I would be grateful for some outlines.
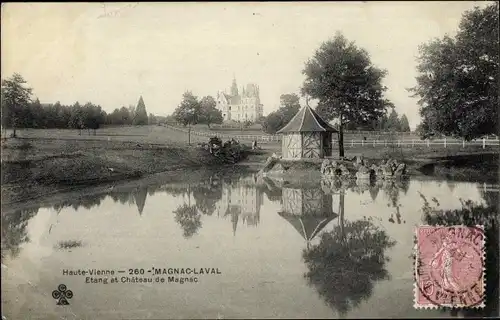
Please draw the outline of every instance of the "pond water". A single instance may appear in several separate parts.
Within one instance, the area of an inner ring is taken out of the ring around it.
[[[416,225],[440,223],[458,224],[444,214],[441,220],[427,216],[423,209],[426,198],[429,205],[446,210],[462,210],[461,198],[492,208],[484,219],[498,222],[495,209],[499,193],[480,184],[425,180],[416,180],[367,186],[352,185],[334,186],[328,183],[296,186],[282,182],[250,176],[220,177],[215,175],[193,183],[149,185],[124,191],[110,190],[108,194],[85,197],[50,207],[12,212],[2,216],[2,310],[7,319],[33,318],[48,319],[63,317],[68,319],[231,318],[450,317],[449,311],[414,310],[413,305],[413,237]],[[489,277],[487,308],[477,315],[498,315],[498,279]],[[74,294],[67,299],[69,305],[59,306],[51,293],[62,283]],[[497,272],[498,242],[498,237],[488,245],[489,267]],[[69,274],[92,269],[115,273],[104,276]],[[196,270],[200,274],[180,275],[181,268]],[[136,277],[154,282],[129,282]],[[185,283],[175,282],[181,277],[189,278]]]

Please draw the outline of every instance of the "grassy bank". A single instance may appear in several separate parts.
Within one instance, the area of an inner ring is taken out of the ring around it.
[[[140,178],[149,175],[162,172],[178,172],[183,169],[222,167],[230,165],[227,161],[215,157],[208,152],[196,146],[178,145],[167,143],[163,144],[130,142],[122,141],[37,138],[23,138],[21,139],[8,139],[2,143],[2,206],[22,202],[56,193],[64,192],[121,181]]]

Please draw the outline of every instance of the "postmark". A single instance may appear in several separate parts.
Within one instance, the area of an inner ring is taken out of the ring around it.
[[[484,308],[485,294],[485,271],[484,267],[485,255],[484,247],[485,241],[485,235],[483,226],[419,226],[416,231],[414,304],[415,308],[437,308],[441,307],[458,308]]]

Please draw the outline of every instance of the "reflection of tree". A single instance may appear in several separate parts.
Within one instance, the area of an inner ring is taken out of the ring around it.
[[[196,205],[201,212],[206,215],[211,215],[215,212],[216,206],[217,201],[221,200],[222,196],[222,184],[208,183],[210,184],[201,185],[193,188],[193,196],[196,202]]]
[[[113,192],[115,193],[111,193],[110,196],[115,202],[118,202],[122,204],[126,204],[127,203],[130,196],[130,192]]]
[[[183,204],[174,211],[175,215],[175,219],[180,225],[183,230],[183,234],[185,238],[189,238],[196,234],[198,230],[201,226],[201,216],[197,209],[195,205],[192,206],[187,204]]]
[[[9,213],[1,213],[1,257],[3,261],[7,254],[14,258],[20,253],[20,246],[24,243],[30,241],[26,230],[29,220],[38,213],[38,208],[35,209],[19,210]]]
[[[84,207],[86,209],[90,209],[101,204],[102,200],[106,197],[106,194],[95,194],[91,195],[86,195],[78,198],[74,198],[66,200],[54,205],[53,207],[58,213],[64,208],[68,207],[72,207],[74,210],[78,210],[80,207]]]
[[[391,213],[390,219],[389,217],[389,222],[395,223],[397,220],[397,224],[401,224],[402,220],[401,221],[402,216],[400,212],[400,203],[399,205],[400,198],[400,194],[401,190],[405,195],[407,193],[409,186],[409,181],[406,179],[397,179],[399,180],[388,181],[384,181],[382,185],[382,189],[383,189],[389,201],[387,206],[395,209],[395,213]],[[394,216],[396,217],[396,221],[394,220]]]
[[[387,235],[385,231],[381,230],[372,223],[371,218],[367,218],[353,222],[347,221],[342,221],[330,232],[323,232],[320,243],[303,252],[303,258],[309,270],[306,276],[310,284],[314,285],[330,306],[343,314],[356,307],[371,295],[374,282],[390,278],[385,268],[385,262],[389,260],[385,256],[385,250],[395,244]],[[343,213],[341,209],[341,220],[343,220]]]
[[[455,315],[460,314],[465,317],[489,317],[498,315],[499,305],[499,276],[498,272],[499,232],[499,225],[498,202],[492,201],[486,205],[479,205],[471,201],[462,201],[462,208],[454,210],[443,210],[432,207],[422,194],[421,196],[424,200],[423,210],[425,223],[429,225],[440,225],[444,226],[463,225],[468,226],[483,225],[485,229],[486,247],[486,294],[485,309],[452,310],[450,314]],[[487,195],[493,198],[498,197],[498,194],[495,195]],[[490,201],[486,200],[487,204]]]

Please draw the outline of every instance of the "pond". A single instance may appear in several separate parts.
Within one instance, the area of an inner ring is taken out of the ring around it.
[[[415,226],[423,224],[467,224],[485,220],[493,235],[498,234],[497,215],[498,191],[482,184],[431,180],[417,180],[371,185],[314,183],[297,186],[285,182],[248,176],[224,176],[210,175],[200,181],[142,186],[124,190],[114,188],[105,194],[89,196],[47,207],[15,211],[2,215],[2,310],[7,319],[27,318],[46,319],[65,317],[69,319],[174,318],[294,318],[439,317],[481,315],[498,315],[498,280],[497,274],[498,237],[488,242],[488,268],[495,271],[488,278],[487,308],[475,314],[437,310],[414,310],[413,305],[413,253]],[[473,201],[487,209],[480,216],[462,214],[463,206],[461,199]],[[58,305],[53,293],[61,283],[73,293],[67,296],[68,305]],[[443,210],[429,213],[429,205]],[[460,221],[464,215],[472,221]]]

